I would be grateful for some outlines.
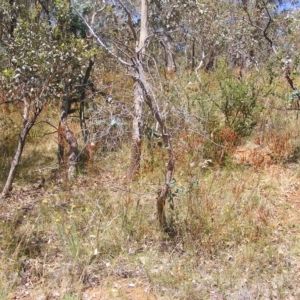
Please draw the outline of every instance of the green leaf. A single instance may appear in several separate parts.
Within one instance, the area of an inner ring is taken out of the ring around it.
[[[175,178],[174,180],[173,178],[168,184],[168,185],[170,188],[174,187],[174,186],[176,182]]]
[[[175,191],[175,193],[179,194],[183,194],[183,189],[181,188],[177,188]]]
[[[192,184],[193,187],[197,187],[199,183],[198,180],[194,180]]]
[[[14,74],[14,70],[12,69],[6,69],[3,71],[3,75],[6,77],[12,77]]]
[[[296,97],[300,97],[300,90],[296,89],[297,90],[294,90],[291,94],[289,98],[289,101],[293,101]]]

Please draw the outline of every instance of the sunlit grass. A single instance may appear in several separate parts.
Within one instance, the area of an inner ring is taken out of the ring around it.
[[[280,96],[259,97],[259,103],[265,107],[260,111],[259,120],[251,135],[240,139],[238,144],[246,150],[262,149],[272,157],[270,165],[252,161],[237,162],[234,156],[237,144],[228,146],[229,139],[221,140],[227,148],[226,155],[220,159],[222,153],[220,145],[207,146],[213,139],[215,118],[208,120],[184,119],[175,112],[170,113],[171,123],[176,125],[172,140],[176,158],[176,169],[170,195],[166,203],[166,214],[170,229],[168,234],[159,231],[156,215],[156,196],[163,183],[168,151],[161,146],[160,138],[144,140],[141,174],[130,184],[127,178],[130,153],[130,141],[125,142],[118,150],[109,152],[98,150],[92,161],[80,165],[77,177],[73,182],[52,174],[53,169],[57,173],[57,138],[55,133],[44,136],[44,132],[55,131],[44,123],[39,123],[30,134],[18,174],[13,197],[1,207],[0,251],[0,297],[5,298],[27,289],[33,299],[43,296],[64,299],[79,299],[86,288],[100,286],[104,279],[108,280],[112,295],[126,300],[126,293],[114,287],[113,282],[123,279],[138,279],[150,286],[151,294],[168,299],[253,299],[285,298],[299,281],[298,271],[299,242],[295,203],[285,201],[284,194],[299,177],[297,145],[300,141],[298,132],[299,122],[296,118],[296,111],[286,111],[283,99],[287,93],[287,87],[279,85],[275,89]],[[0,145],[6,149],[0,163],[7,170],[13,151],[13,144],[5,144],[4,136]],[[206,97],[208,107],[199,107],[198,97],[190,108],[191,115],[212,109],[210,97]],[[194,96],[205,88],[194,78],[185,78],[186,84],[191,80],[195,80],[186,90]],[[32,183],[41,176],[46,178],[45,186],[37,191],[32,188]],[[72,128],[79,140],[81,135],[78,123],[74,123]],[[213,92],[218,86],[212,82],[204,93]],[[203,84],[213,75],[202,75]],[[175,100],[176,89],[170,88],[169,92]],[[49,120],[52,124],[57,122],[54,113]],[[187,103],[180,103],[178,99],[176,104],[183,109]],[[180,84],[174,79],[170,86]],[[12,137],[14,132],[7,132],[7,136]],[[204,116],[211,117],[211,111]],[[295,184],[293,192],[298,192]]]

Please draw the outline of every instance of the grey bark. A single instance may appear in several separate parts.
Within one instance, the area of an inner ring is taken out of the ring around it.
[[[123,61],[125,60],[109,49],[104,42],[94,31],[81,14],[77,11],[99,44],[103,48],[125,66],[129,66],[135,70],[133,76],[135,80],[134,91],[134,113],[133,128],[132,151],[131,169],[135,172],[130,172],[130,176],[135,176],[131,173],[137,174],[141,158],[142,125],[143,115],[143,103],[145,102],[149,107],[154,117],[158,123],[161,129],[164,146],[168,153],[168,164],[165,176],[165,181],[163,187],[159,190],[157,200],[157,212],[160,228],[166,231],[168,228],[164,209],[166,200],[170,191],[170,184],[174,171],[175,163],[175,159],[171,144],[171,140],[165,121],[162,117],[156,105],[154,105],[155,100],[148,83],[143,66],[143,55],[145,51],[146,41],[148,37],[148,4],[147,0],[141,0],[141,19],[140,38],[136,46],[135,56],[131,58],[131,62]],[[137,41],[135,30],[131,23],[131,19],[130,14],[120,0],[119,1],[127,14],[128,14],[128,24],[136,41]]]
[[[173,75],[176,70],[176,67],[174,59],[173,51],[173,47],[172,40],[169,34],[164,34],[163,39],[163,43],[165,50],[165,51],[166,71],[167,75]]]
[[[63,88],[64,92],[62,101],[60,121],[58,131],[58,154],[59,166],[62,168],[66,166],[67,168],[67,176],[69,180],[75,177],[77,168],[77,162],[79,154],[77,140],[74,134],[70,129],[67,122],[67,118],[70,108],[70,98],[67,85],[66,83],[63,83]],[[65,153],[67,144],[69,145],[69,149],[67,163],[65,160]]]
[[[140,169],[141,157],[142,149],[143,127],[143,111],[144,99],[143,92],[137,80],[134,84],[134,111],[132,127],[132,136],[131,155],[130,172],[129,176],[130,180],[134,179],[134,178],[138,173]]]
[[[31,129],[35,123],[36,120],[42,110],[42,107],[36,107],[34,112],[32,116],[30,118],[29,115],[29,105],[24,99],[23,119],[23,123],[19,136],[18,146],[13,159],[11,163],[11,165],[7,179],[2,191],[1,198],[5,198],[9,193],[12,189],[12,185],[19,165],[25,144],[26,140],[26,138]]]
[[[131,181],[138,174],[140,169],[141,156],[143,133],[143,116],[144,96],[142,88],[137,80],[139,76],[139,72],[135,70],[134,98],[134,112],[132,130],[132,140],[131,159],[129,173],[129,177]],[[143,55],[145,52],[145,44],[148,37],[148,0],[142,0],[141,5],[141,26],[139,40],[137,44],[135,56],[135,62],[142,65]]]
[[[165,149],[168,151],[168,158],[167,169],[165,175],[165,181],[163,187],[158,191],[157,202],[157,214],[159,222],[160,228],[164,231],[168,231],[168,226],[164,209],[166,200],[169,194],[170,190],[170,183],[172,179],[175,168],[175,158],[171,143],[171,139],[164,119],[162,117],[156,105],[154,105],[154,98],[152,94],[149,86],[147,80],[143,67],[140,61],[137,61],[136,68],[138,76],[137,80],[144,95],[144,99],[145,101],[159,125],[162,133],[162,137]]]
[[[95,62],[91,59],[90,59],[88,68],[87,69],[82,84],[80,96],[80,125],[85,145],[86,144],[89,138],[90,134],[85,121],[85,113],[84,115],[85,108],[85,104],[86,90],[88,86],[88,82],[94,63]]]

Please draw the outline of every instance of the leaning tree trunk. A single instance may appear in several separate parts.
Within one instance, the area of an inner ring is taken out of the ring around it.
[[[67,122],[67,118],[70,108],[70,98],[67,85],[64,82],[64,92],[62,101],[60,121],[58,131],[58,154],[59,166],[62,168],[67,166],[67,178],[70,179],[74,178],[76,175],[77,166],[77,162],[79,154],[77,140],[74,134],[70,129]],[[67,143],[69,145],[69,149],[67,162],[66,163],[65,154],[66,147]]]
[[[171,139],[164,119],[162,117],[157,107],[154,103],[154,98],[150,88],[148,84],[146,76],[141,62],[138,59],[136,63],[136,68],[138,76],[138,82],[140,87],[143,92],[145,101],[159,125],[161,130],[164,147],[168,152],[168,158],[167,169],[165,175],[165,181],[163,187],[158,191],[157,204],[157,214],[159,222],[160,228],[164,231],[168,231],[168,225],[166,219],[164,207],[165,207],[165,203],[170,191],[170,182],[171,182],[175,167],[175,158],[171,143]]]
[[[6,197],[11,190],[12,190],[12,186],[16,173],[18,167],[20,163],[21,158],[25,144],[27,136],[34,124],[37,118],[42,110],[42,107],[36,107],[34,112],[32,116],[30,118],[29,115],[29,105],[24,99],[23,120],[23,124],[22,128],[20,132],[18,144],[14,157],[12,161],[8,176],[1,195],[2,198]]]

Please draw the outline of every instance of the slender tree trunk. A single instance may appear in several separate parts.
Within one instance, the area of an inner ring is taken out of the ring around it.
[[[160,113],[157,106],[154,103],[154,98],[148,83],[144,69],[142,60],[145,47],[145,43],[148,36],[147,25],[148,27],[148,4],[147,0],[142,0],[141,11],[141,23],[140,40],[136,52],[136,56],[134,60],[135,76],[135,98],[135,121],[133,124],[134,128],[134,132],[141,135],[142,122],[141,121],[143,117],[142,113],[143,111],[142,106],[144,100],[148,106],[160,127],[165,148],[169,153],[168,165],[165,177],[165,182],[161,190],[159,190],[157,200],[157,212],[160,228],[166,232],[168,228],[164,209],[166,200],[170,190],[170,182],[172,178],[174,170],[175,162],[173,151],[171,145],[171,141],[165,122]],[[136,145],[133,140],[132,150],[133,148],[132,154],[137,154],[136,156],[132,156],[132,163],[140,163],[141,147],[141,143],[139,139]]]
[[[176,71],[176,67],[174,59],[173,50],[172,40],[169,34],[164,34],[163,39],[163,43],[165,50],[166,71],[166,73],[168,76],[172,76],[175,72]]]
[[[140,38],[136,48],[135,56],[131,58],[131,62],[130,64],[117,55],[113,53],[97,35],[81,14],[77,11],[89,29],[92,34],[106,51],[114,56],[119,61],[125,65],[134,68],[134,77],[135,81],[134,96],[134,109],[133,134],[131,166],[130,170],[133,170],[135,174],[139,171],[139,166],[141,158],[142,134],[143,102],[147,104],[160,127],[165,148],[168,152],[169,156],[168,161],[168,165],[165,176],[165,182],[157,197],[157,212],[160,226],[162,230],[168,230],[164,209],[165,203],[170,191],[170,182],[172,178],[175,166],[175,159],[171,144],[171,139],[164,120],[161,115],[155,102],[155,100],[148,83],[143,66],[142,58],[145,51],[146,41],[148,37],[148,4],[147,0],[141,0],[141,19]],[[134,37],[137,41],[136,32],[132,24],[131,15],[120,0],[120,3],[128,17],[128,24]],[[132,173],[131,175],[132,179],[134,176]]]
[[[148,0],[141,0],[141,27],[140,31],[139,42],[136,51],[136,52],[138,56],[140,52],[144,53],[145,51],[145,47],[146,41],[148,37]]]
[[[61,112],[61,116],[58,131],[58,155],[59,165],[61,168],[67,166],[67,175],[68,179],[72,179],[76,176],[77,164],[78,157],[79,153],[77,140],[74,134],[70,129],[67,122],[67,118],[70,107],[70,99],[67,85],[64,82],[64,93],[62,101]],[[69,146],[69,150],[67,163],[65,160],[65,152],[66,144],[70,145]]]
[[[14,0],[10,0],[9,2],[11,10],[11,21],[8,32],[11,38],[12,37],[14,36],[14,31],[16,27],[17,23],[17,19],[16,6],[16,1]]]
[[[157,204],[157,214],[159,222],[160,228],[164,231],[168,231],[168,225],[167,223],[164,209],[166,200],[169,194],[170,190],[170,184],[175,168],[175,158],[174,153],[172,149],[171,140],[165,121],[162,117],[156,105],[154,105],[154,101],[152,93],[147,81],[143,67],[143,66],[138,60],[136,65],[138,76],[138,82],[142,91],[143,91],[145,101],[159,125],[161,130],[164,147],[168,152],[168,160],[167,169],[165,175],[165,182],[162,188],[158,191]]]
[[[85,76],[82,83],[80,99],[80,124],[83,137],[85,145],[86,145],[90,135],[90,133],[86,125],[84,111],[85,107],[85,103],[84,102],[86,94],[85,92],[87,88],[88,84],[88,82],[94,63],[95,62],[91,59],[90,58],[89,65],[86,71]]]
[[[131,181],[137,175],[140,169],[142,146],[143,116],[143,111],[144,99],[143,92],[137,80],[134,84],[134,112],[132,130],[132,136],[131,157],[130,172],[129,176]]]
[[[144,95],[139,83],[137,81],[139,75],[136,71],[136,81],[134,87],[134,113],[133,122],[131,158],[129,173],[129,179],[132,180],[139,172],[140,168],[143,133],[143,115]],[[145,52],[145,43],[148,36],[148,0],[142,0],[141,7],[141,27],[139,41],[136,48],[135,62],[138,62],[142,64],[143,55]]]
[[[195,37],[192,42],[192,63],[191,67],[192,73],[195,69]]]
[[[67,165],[67,175],[68,179],[73,179],[76,175],[77,166],[78,154],[79,156],[78,145],[77,140],[74,134],[70,129],[67,123],[67,119],[63,118],[60,122],[59,127],[59,158],[60,166],[62,167],[66,165]],[[64,153],[65,151],[65,146],[67,142],[69,146],[68,159],[66,163],[65,161]]]
[[[9,172],[6,182],[2,191],[1,198],[5,198],[12,189],[12,186],[16,173],[18,167],[20,163],[21,158],[25,144],[27,136],[34,124],[42,109],[41,107],[35,108],[35,110],[34,114],[30,117],[29,116],[29,104],[25,101],[24,100],[23,119],[24,119],[22,128],[19,135],[19,139],[17,149],[13,158]]]

